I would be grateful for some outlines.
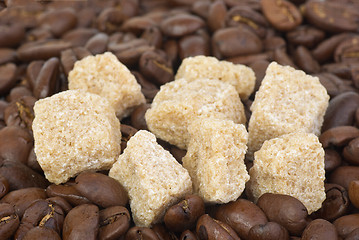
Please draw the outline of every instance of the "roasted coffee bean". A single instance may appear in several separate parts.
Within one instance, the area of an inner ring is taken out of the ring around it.
[[[257,35],[251,31],[245,28],[235,27],[230,27],[228,28],[220,29],[215,32],[212,37],[212,47],[213,53],[216,57],[220,59],[224,57],[232,57],[240,55],[246,55],[260,53],[263,48],[261,41]]]
[[[141,36],[141,38],[146,40],[150,46],[153,46],[159,49],[162,47],[163,37],[162,33],[159,28],[158,26],[152,26],[145,29]]]
[[[329,129],[325,131],[320,135],[319,140],[324,148],[331,146],[335,146],[340,147],[346,145],[352,140],[355,138],[359,137],[359,129],[355,127],[351,126],[337,126],[339,127],[334,127]]]
[[[1,239],[9,239],[15,232],[18,228],[20,223],[20,219],[18,215],[15,212],[14,208],[11,204],[5,203],[0,203],[0,233]]]
[[[39,99],[51,96],[52,95],[56,92],[56,84],[58,83],[58,79],[59,67],[60,63],[58,58],[53,57],[46,61],[42,67],[35,81],[35,85],[33,91],[34,96]]]
[[[126,240],[160,240],[157,235],[152,229],[144,227],[131,227],[126,234],[125,239]]]
[[[211,2],[209,1],[194,1],[191,7],[191,12],[192,12],[201,17],[204,19],[207,19],[209,15],[209,11],[211,4]]]
[[[62,208],[45,200],[38,200],[30,205],[25,211],[21,220],[21,223],[15,234],[15,239],[21,239],[25,236],[28,231],[35,227],[45,227],[53,230],[60,234],[62,230],[64,218],[64,214]]]
[[[322,71],[331,73],[341,78],[350,80],[353,78],[352,71],[354,69],[358,67],[359,67],[359,62],[340,62],[338,63],[329,63],[322,65]],[[351,80],[350,84],[353,84]]]
[[[24,96],[15,101],[14,101],[8,105],[4,112],[4,119],[7,126],[18,126],[25,129],[32,130],[32,122],[34,118],[34,112],[33,108],[35,103],[37,99],[31,96]]]
[[[168,58],[174,66],[175,65],[177,64],[177,62],[179,54],[179,50],[178,43],[174,40],[169,40],[165,42],[163,48],[166,53]]]
[[[57,197],[52,197],[45,199],[49,202],[57,205],[61,207],[65,214],[66,215],[72,208],[72,207],[64,198],[56,196]]]
[[[349,142],[347,146],[344,147],[343,152],[343,156],[346,161],[347,162],[354,165],[359,165],[359,137],[357,137]]]
[[[359,50],[359,37],[357,36],[352,36],[354,37],[349,37],[340,43],[339,44],[336,48],[335,52],[334,53],[334,58],[336,62],[355,62],[359,61],[359,59],[357,55],[357,53]]]
[[[130,221],[131,219],[130,214],[126,208],[121,206],[114,206],[101,210],[99,213],[99,219],[100,217],[99,224],[99,234],[98,236],[100,240],[102,240],[119,239],[120,237],[125,235],[130,226]]]
[[[96,240],[99,228],[99,209],[96,205],[90,204],[82,204],[74,208],[66,215],[63,226],[62,236],[64,240],[81,239]]]
[[[125,32],[129,32],[133,33],[138,36],[138,35],[142,34],[145,30],[152,27],[156,25],[156,22],[150,18],[146,16],[138,16],[125,20],[121,27],[121,30]]]
[[[36,187],[45,188],[49,185],[49,183],[44,176],[36,172],[21,162],[17,162],[12,160],[3,160],[0,166],[0,174],[4,176],[8,181],[10,190],[14,190],[32,187]]]
[[[260,60],[252,62],[249,66],[254,71],[256,79],[254,92],[256,92],[259,88],[264,77],[266,72],[266,70],[269,64],[269,61],[265,60]]]
[[[8,25],[2,24],[0,26],[0,30],[1,34],[0,39],[0,46],[1,48],[6,47],[14,47],[18,45],[23,39],[25,35],[25,30],[23,25],[15,22],[13,23]]]
[[[186,155],[187,151],[185,150],[179,149],[179,148],[175,146],[171,146],[170,150],[169,150],[170,152],[177,161],[178,162],[181,164],[182,164],[182,158]]]
[[[325,32],[321,30],[314,27],[307,25],[303,25],[305,26],[300,26],[286,34],[286,38],[291,44],[304,46],[309,49],[313,48],[315,46],[325,38]]]
[[[347,4],[342,4],[338,2],[307,1],[305,5],[304,14],[307,21],[313,25],[317,27],[326,31],[334,33],[343,32],[356,32],[359,27],[358,19],[359,21],[359,14],[356,10],[352,8]]]
[[[111,8],[107,8],[103,9],[99,15],[96,20],[96,25],[99,30],[103,32],[110,33],[112,33],[120,30],[120,27],[126,18],[126,17],[123,10],[118,8],[110,7]]]
[[[90,51],[93,55],[100,54],[104,53],[107,49],[107,45],[109,40],[109,36],[107,34],[103,33],[98,33],[88,40],[85,46],[86,49]]]
[[[358,240],[359,234],[359,228],[354,229],[351,233],[349,233],[345,239],[346,240]]]
[[[231,7],[238,6],[246,6],[252,8],[250,9],[259,10],[261,9],[260,1],[256,0],[244,0],[240,1],[234,0],[224,0],[224,1],[227,5]]]
[[[84,46],[88,41],[88,40],[96,34],[98,33],[98,30],[94,28],[76,28],[76,29],[69,31],[62,37],[63,41],[70,43],[72,47],[77,47]]]
[[[257,204],[263,211],[266,215],[268,217],[269,221],[273,221],[278,223],[285,227],[291,235],[300,236],[300,235],[307,224],[307,219],[308,213],[306,207],[297,199],[293,197],[288,195],[268,193],[265,193],[258,199]],[[285,208],[285,211],[281,210]]]
[[[288,31],[292,30],[302,23],[302,16],[299,10],[295,5],[290,2],[286,0],[263,0],[260,1],[263,13],[273,27],[281,31]]]
[[[298,68],[294,63],[292,59],[290,57],[286,51],[286,49],[280,48],[276,48],[273,52],[273,60],[275,61],[279,64],[284,66],[287,65],[292,67],[298,69]]]
[[[10,62],[14,62],[16,58],[16,51],[14,49],[8,48],[0,48],[0,65],[2,65]]]
[[[348,190],[350,182],[355,180],[359,180],[359,167],[355,166],[340,166],[331,173],[328,179],[329,182],[332,183],[338,184],[345,188],[347,190]]]
[[[155,96],[159,90],[159,88],[153,83],[144,78],[142,74],[138,72],[132,72],[132,73],[135,77],[137,81],[141,86],[141,90],[147,100],[148,101],[152,101],[152,100]],[[135,128],[140,129],[142,128],[137,128],[137,127]]]
[[[289,240],[289,234],[287,230],[282,226],[279,224],[275,222],[267,222],[266,224],[262,224],[253,226],[250,230],[248,234],[249,239],[254,240]]]
[[[41,174],[43,174],[43,171],[37,160],[36,155],[34,151],[34,149],[33,147],[31,151],[30,151],[26,165],[33,170]]]
[[[333,222],[333,223],[337,230],[339,236],[343,238],[345,238],[354,230],[359,228],[359,214],[351,214],[340,217]]]
[[[9,94],[6,96],[6,100],[9,102],[14,102],[18,100],[23,97],[27,97],[29,96],[33,97],[32,91],[30,90],[29,86],[23,85],[18,85],[11,89]]]
[[[295,51],[294,55],[295,61],[297,66],[304,71],[309,74],[316,73],[320,71],[320,67],[318,62],[313,58],[310,52],[306,47],[302,46],[298,46]]]
[[[34,227],[27,232],[22,239],[23,240],[31,240],[35,239],[40,240],[61,240],[61,238],[57,232],[52,229],[45,227]]]
[[[29,42],[42,40],[46,40],[54,38],[54,37],[50,29],[46,28],[44,28],[38,27],[40,28],[35,28],[27,32],[26,33],[26,41]]]
[[[236,201],[221,205],[215,210],[214,218],[219,220],[227,224],[236,231],[240,238],[249,239],[248,236],[249,231],[253,226],[267,223],[267,218],[262,210],[256,205],[252,202],[248,200],[244,199],[238,199]]]
[[[173,16],[170,16],[162,21],[160,24],[160,28],[164,35],[171,37],[180,37],[193,33],[199,29],[205,26],[204,22],[201,18],[194,15],[184,14],[177,14]]]
[[[338,234],[336,229],[334,225],[331,223],[323,219],[315,219],[307,225],[308,226],[304,229],[301,240],[319,239],[338,240]]]
[[[73,206],[81,205],[82,204],[86,204],[90,203],[90,200],[80,194],[80,192],[72,185],[59,185],[51,184],[46,188],[46,192],[49,197],[61,197],[63,198]]]
[[[351,86],[350,81],[346,81],[331,73],[325,72],[321,72],[323,73],[313,74],[318,77],[320,82],[326,89],[331,98],[332,98],[342,93],[350,91],[355,91],[355,87]]]
[[[183,231],[179,239],[180,240],[198,240],[197,236],[196,235],[196,234],[189,230],[184,230],[186,231]]]
[[[226,22],[227,8],[224,2],[222,1],[215,1],[209,5],[208,12],[208,16],[206,17],[207,21],[207,24],[210,30],[213,32],[226,26]]]
[[[26,78],[27,82],[32,90],[34,89],[36,82],[36,80],[40,72],[42,67],[43,67],[45,61],[41,60],[36,60],[38,61],[32,61],[32,62],[28,64],[26,71]]]
[[[142,45],[135,47],[131,48],[131,46],[130,45],[128,49],[121,51],[119,51],[115,52],[115,54],[121,63],[122,63],[129,67],[132,67],[137,65],[143,53],[147,51],[153,51],[155,50],[153,46],[149,46],[147,42],[144,39],[144,45]],[[124,43],[123,45],[128,45],[128,43]]]
[[[188,36],[182,37],[178,43],[180,60],[189,57],[200,55],[209,56],[210,50],[210,42],[201,36],[197,35],[190,35]]]
[[[135,128],[139,130],[144,129],[142,130],[147,130],[147,124],[144,117],[146,112],[150,107],[150,104],[145,103],[140,105],[133,110],[131,114],[131,125],[135,127]]]
[[[165,227],[163,223],[158,223],[154,225],[151,228],[156,234],[159,239],[160,240],[178,240],[178,239],[174,232],[170,231]]]
[[[39,22],[41,27],[49,29],[55,37],[59,37],[77,25],[77,18],[76,14],[74,10],[70,8],[62,8],[64,9],[60,9],[52,11],[44,12],[46,13],[41,16],[40,17]]]
[[[285,49],[286,47],[286,42],[282,37],[276,36],[267,36],[264,40],[263,42],[264,46],[264,51],[274,51],[274,50],[279,48],[280,49]]]
[[[16,82],[16,72],[17,68],[15,64],[11,63],[6,63],[8,64],[2,65],[0,67],[0,95],[4,95],[9,92],[12,87],[15,86]]]
[[[198,219],[196,229],[197,236],[198,236],[200,240],[212,240],[221,239],[240,240],[240,239],[234,230],[229,226],[223,222],[220,221],[212,218],[207,214],[204,214]]]
[[[359,108],[359,94],[352,92],[345,92],[335,97],[330,101],[324,117],[324,121],[322,127],[322,132],[334,127],[341,126],[349,126],[353,125],[354,121],[354,117],[356,109]]]
[[[125,206],[128,202],[128,196],[127,192],[123,186],[119,182],[112,178],[106,175],[100,173],[90,172],[82,172],[76,177],[74,186],[80,194],[88,199],[93,203],[104,208],[112,206]]]
[[[20,218],[24,215],[23,214],[28,207],[34,202],[39,200],[40,199],[44,199],[47,197],[44,189],[38,188],[26,188],[22,189],[16,190],[10,192],[3,197],[0,201],[2,203],[8,203],[14,206],[15,212]]]
[[[8,181],[4,176],[0,174],[0,199],[8,193],[10,188],[9,186],[9,182]]]
[[[348,191],[349,197],[350,200],[353,205],[357,208],[359,208],[359,180],[355,180],[351,182],[350,182]]]
[[[139,65],[140,71],[144,76],[145,77],[153,81],[157,84],[164,84],[174,79],[174,75],[171,62],[167,58],[166,53],[160,50],[157,50],[153,51],[144,51],[139,60]]]
[[[325,159],[324,164],[325,172],[328,173],[332,172],[334,170],[341,165],[342,161],[340,154],[335,150],[334,149],[326,148],[325,151]]]
[[[198,218],[205,212],[203,199],[196,195],[187,195],[184,199],[175,205],[171,206],[166,212],[164,218],[164,222],[167,228],[172,231],[177,232],[181,232],[187,229],[193,229]]]

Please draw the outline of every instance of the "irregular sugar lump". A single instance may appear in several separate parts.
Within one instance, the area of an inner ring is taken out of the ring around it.
[[[264,78],[259,89],[256,94],[254,101],[251,107],[252,114],[250,119],[248,128],[249,134],[248,146],[249,158],[252,158],[255,151],[259,150],[264,141],[289,133],[297,131],[302,131],[312,133],[319,135],[325,112],[328,106],[329,96],[317,77],[306,75],[303,71],[287,66],[282,66],[273,61],[268,67]]]
[[[249,171],[250,179],[248,183],[249,192],[256,202],[260,196],[265,193],[276,193],[289,195],[298,199],[306,206],[309,214],[319,209],[326,197],[324,186],[325,175],[324,164],[324,150],[316,135],[311,133],[295,132],[265,141],[260,150],[255,152],[253,166]]]
[[[185,78],[189,81],[195,80],[200,78],[217,79],[230,84],[234,86],[242,100],[246,99],[250,96],[254,89],[255,85],[255,76],[254,71],[250,68],[244,65],[240,64],[234,64],[230,62],[224,60],[220,61],[217,58],[209,56],[199,56],[184,58],[175,76],[175,79]]]
[[[119,181],[125,187],[128,192],[130,201],[130,205],[134,221],[137,226],[143,226],[148,227],[160,221],[164,215],[167,208],[179,201],[187,194],[192,194],[192,183],[189,175],[186,169],[182,167],[169,152],[163,149],[156,141],[156,136],[145,130],[140,130],[127,142],[127,146],[109,172],[109,176]]]
[[[121,119],[128,116],[134,108],[143,103],[145,103],[145,98],[141,91],[141,87],[137,82],[134,76],[125,65],[120,62],[115,55],[109,52],[108,52],[94,56],[89,56],[75,63],[73,70],[69,74],[68,78],[69,84],[69,89],[81,89],[89,92],[94,93],[106,98],[114,108],[117,116]]]
[[[43,99],[36,102],[34,107],[35,117],[32,125],[35,143],[34,149],[36,154],[37,160],[44,171],[46,178],[51,182],[57,184],[63,183],[85,170],[101,170],[110,169],[120,154],[121,149],[120,145],[121,139],[120,122],[116,117],[114,109],[107,100],[98,95],[78,90],[68,90]]]
[[[187,128],[197,117],[208,117],[231,120],[236,123],[246,123],[246,118],[244,112],[244,108],[238,94],[233,86],[229,84],[216,79],[203,79],[189,80],[181,78],[161,86],[160,90],[154,98],[150,109],[146,112],[145,117],[148,128],[153,133],[159,138],[168,142],[182,149],[186,149],[189,139],[189,134]]]
[[[188,171],[192,179],[194,188],[194,192],[204,199],[208,203],[227,203],[231,201],[235,201],[241,194],[244,190],[245,184],[249,179],[244,160],[247,147],[248,134],[243,124],[236,124],[230,120],[221,120],[209,118],[198,118],[192,122],[188,129],[190,136],[187,153],[183,159],[183,165]]]

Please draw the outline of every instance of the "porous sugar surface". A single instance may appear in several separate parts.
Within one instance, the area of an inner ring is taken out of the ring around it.
[[[121,119],[124,117],[128,116],[135,107],[145,102],[145,98],[141,91],[141,87],[137,82],[134,76],[125,65],[120,62],[115,55],[109,52],[108,52],[94,56],[89,56],[75,63],[73,70],[69,74],[68,78],[69,84],[69,89],[80,89],[97,94],[108,99],[109,103],[114,107],[117,116]]]
[[[85,170],[102,170],[109,169],[119,156],[121,149],[120,145],[121,139],[120,123],[115,114],[114,110],[107,100],[97,95],[78,90],[68,90],[40,100],[36,102],[34,107],[35,117],[32,127],[35,141],[34,149],[36,154],[37,160],[44,171],[46,178],[51,182],[57,184],[64,183],[70,178]]]
[[[233,86],[215,79],[199,79],[190,81],[184,78],[181,78],[161,86],[160,90],[154,98],[150,109],[146,112],[145,117],[149,130],[158,137],[182,149],[186,149],[186,146],[189,140],[189,134],[186,128],[198,117],[202,117],[223,119],[227,119],[243,124],[247,121],[244,112],[244,108],[238,94]]]
[[[220,61],[217,58],[209,56],[199,56],[184,58],[176,74],[175,79],[185,78],[189,81],[195,80],[200,78],[217,79],[230,84],[234,86],[238,93],[241,99],[246,99],[250,96],[254,89],[255,85],[255,76],[254,71],[250,68],[244,65],[240,64],[234,64],[230,62],[224,60]]]
[[[255,153],[255,158],[253,163],[253,167],[249,170],[250,178],[248,185],[250,194],[256,202],[260,196],[265,193],[277,193],[289,195],[294,197],[301,201],[306,207],[309,214],[319,209],[326,197],[324,186],[325,175],[324,164],[324,151],[317,137],[313,133],[295,132],[280,137],[265,141],[260,150]]]
[[[264,78],[259,89],[255,95],[255,99],[251,107],[252,114],[250,119],[248,128],[249,134],[248,147],[249,157],[251,157],[255,151],[259,150],[264,141],[273,138],[289,133],[301,130],[301,131],[313,133],[319,136],[324,115],[328,105],[329,97],[326,90],[320,83],[318,78],[308,75],[301,71],[288,66],[282,66],[273,61],[268,67]]]
[[[188,129],[190,134],[190,140],[187,153],[183,159],[183,165],[188,171],[192,179],[194,190],[206,203],[227,203],[231,201],[235,201],[241,194],[245,188],[245,184],[249,179],[244,160],[247,147],[248,134],[243,124],[236,124],[230,120],[221,120],[209,118],[198,118],[192,122]]]
[[[128,192],[130,201],[130,205],[134,221],[137,226],[143,226],[148,227],[161,220],[167,208],[181,199],[187,194],[192,193],[192,183],[189,175],[186,169],[182,167],[169,152],[163,149],[156,141],[156,136],[145,130],[140,130],[127,142],[127,146],[123,153],[119,156],[118,161],[114,164],[109,173],[109,176],[117,180],[125,187]]]

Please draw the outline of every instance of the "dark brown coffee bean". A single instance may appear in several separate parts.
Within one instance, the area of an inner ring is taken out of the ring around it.
[[[121,27],[121,30],[125,32],[129,32],[133,33],[138,36],[138,35],[142,34],[145,30],[152,27],[156,25],[156,22],[150,18],[145,16],[138,16],[125,20]]]
[[[179,148],[175,146],[171,146],[170,150],[169,150],[170,152],[177,161],[178,162],[181,164],[182,164],[182,158],[186,155],[187,151],[182,149],[179,149]]]
[[[115,31],[120,31],[120,27],[126,18],[123,9],[121,9],[113,7],[109,7],[102,10],[96,20],[96,25],[99,30],[103,32],[110,33],[117,32]]]
[[[96,205],[88,204],[82,204],[72,209],[66,216],[64,221],[62,235],[64,240],[86,239],[91,240],[96,240],[99,228],[99,209]]]
[[[114,206],[101,210],[99,213],[100,220],[99,225],[100,226],[99,230],[99,234],[98,236],[100,240],[102,240],[119,239],[120,237],[125,235],[130,226],[130,221],[131,219],[130,214],[126,208],[121,206]]]
[[[217,30],[213,35],[212,40],[212,47],[213,51],[218,52],[218,57],[215,53],[216,58],[228,57],[232,57],[240,55],[246,55],[260,53],[263,47],[261,41],[258,36],[251,31],[245,28],[233,27],[229,27],[231,28],[226,28]]]
[[[184,14],[176,14],[178,15],[171,16],[167,18],[160,23],[160,28],[163,33],[167,36],[172,37],[180,37],[193,33],[199,29],[205,26],[205,25],[204,21],[200,18],[194,15]]]
[[[264,48],[264,50],[267,51],[274,51],[274,50],[279,48],[280,49],[285,49],[286,47],[286,42],[282,37],[276,36],[270,36],[263,40]]]
[[[345,239],[346,240],[358,240],[359,236],[359,228],[354,229],[350,234],[349,233]]]
[[[39,99],[51,96],[53,94],[56,92],[56,86],[58,82],[59,67],[60,63],[58,58],[53,57],[46,61],[42,67],[36,79],[35,84],[33,91],[34,96]]]
[[[215,210],[214,218],[219,220],[227,224],[236,231],[239,236],[244,239],[248,239],[248,233],[251,228],[256,225],[263,224],[267,223],[267,218],[262,210],[256,205],[250,201],[243,199],[238,199],[236,201],[221,205]]]
[[[107,34],[103,33],[98,33],[88,40],[85,46],[86,49],[90,51],[93,55],[100,54],[104,53],[107,49],[107,45],[109,40],[109,36]]]
[[[88,40],[96,34],[98,33],[98,30],[94,28],[78,28],[68,32],[62,37],[63,41],[70,43],[72,47],[77,47],[84,46],[88,41]]]
[[[38,188],[26,188],[22,189],[16,190],[10,192],[3,197],[0,201],[2,203],[8,203],[14,206],[15,211],[17,215],[21,218],[26,209],[34,202],[40,199],[44,199],[47,197],[44,189]]]
[[[9,186],[9,182],[8,181],[4,176],[0,174],[0,199],[8,193],[10,188]]]
[[[342,161],[340,154],[335,150],[334,149],[326,148],[325,151],[325,159],[324,163],[325,167],[325,172],[328,173],[332,172],[334,170],[341,165]]]
[[[6,96],[6,100],[9,102],[14,102],[18,100],[23,97],[27,97],[29,96],[33,97],[32,91],[31,91],[29,86],[23,85],[18,85],[11,89],[9,94]]]
[[[345,92],[333,98],[330,102],[325,114],[322,128],[322,132],[334,127],[341,126],[349,126],[353,125],[354,121],[355,110],[359,107],[359,94],[352,92]]]
[[[147,100],[147,102],[151,102],[159,90],[159,88],[153,83],[144,78],[142,74],[136,71],[133,71],[132,73],[135,77],[137,81],[141,86],[141,90]],[[140,129],[142,128],[137,128],[137,127],[135,128]]]
[[[324,148],[331,146],[336,146],[338,147],[346,145],[352,140],[355,138],[359,137],[359,129],[355,127],[351,126],[337,126],[339,127],[334,127],[329,129],[325,131],[320,135],[319,140]]]
[[[15,212],[14,208],[11,204],[5,203],[0,203],[0,235],[2,239],[10,239],[11,237],[15,232],[18,228],[20,223],[20,219],[19,217]]]
[[[184,200],[181,201],[175,205],[171,206],[166,212],[164,218],[164,222],[167,228],[172,231],[177,232],[181,232],[187,229],[193,229],[198,218],[205,212],[203,199],[196,195],[187,195]]]
[[[189,230],[184,230],[186,231],[182,232],[180,237],[179,240],[198,240],[197,236],[196,235],[196,234]]]
[[[166,53],[160,50],[155,50],[157,51],[145,51],[141,56],[139,61],[139,65],[140,71],[144,76],[145,77],[157,84],[164,84],[174,79],[174,75],[171,62],[167,58]]]
[[[210,30],[213,32],[226,26],[226,22],[227,8],[224,2],[220,0],[219,1],[215,1],[212,3],[210,5],[208,9],[208,16],[206,17],[207,21],[207,24]]]
[[[254,71],[256,79],[255,88],[254,92],[256,92],[259,88],[264,77],[266,72],[266,70],[270,62],[266,60],[260,60],[252,62],[249,66]]]
[[[10,62],[14,62],[16,58],[16,51],[14,49],[8,48],[0,48],[0,65],[2,65]]]
[[[159,240],[159,239],[157,235],[152,229],[144,227],[131,227],[126,234],[125,239],[126,240]]]
[[[359,20],[359,13],[352,8],[348,5],[337,2],[308,1],[305,5],[304,14],[307,21],[317,27],[326,31],[335,33],[340,32],[356,32],[359,27],[358,18]]]
[[[9,91],[16,83],[16,72],[17,68],[15,64],[11,63],[6,63],[8,64],[2,65],[0,67],[0,95],[4,95],[9,92]]]
[[[355,36],[348,38],[343,41],[339,43],[335,50],[334,55],[334,60],[337,62],[355,62],[359,61],[358,50],[359,52],[359,38],[358,36]],[[359,20],[359,15],[358,18]]]
[[[7,126],[18,126],[22,128],[27,129],[32,132],[32,124],[34,117],[34,112],[33,108],[35,103],[37,99],[31,96],[24,96],[15,101],[14,101],[8,105],[4,112],[4,119]]]
[[[254,240],[289,240],[289,234],[287,230],[282,226],[279,224],[275,222],[267,222],[266,224],[262,224],[253,226],[250,230],[248,234],[249,239]]]
[[[159,239],[160,240],[178,240],[178,239],[174,232],[171,231],[167,229],[163,223],[158,223],[154,225],[151,228],[156,234]]]
[[[43,40],[53,39],[54,37],[50,29],[46,28],[38,27],[40,28],[35,28],[31,30],[26,33],[26,41],[29,42]]]
[[[300,236],[300,235],[307,224],[307,219],[308,213],[306,207],[297,199],[293,197],[288,195],[268,193],[265,193],[258,199],[257,204],[263,211],[266,215],[268,217],[269,221],[273,221],[278,223],[285,227],[291,235]],[[283,208],[286,211],[282,211]]]
[[[26,164],[28,156],[33,144],[33,139],[29,132],[22,128],[15,126],[10,126],[4,128],[0,130],[0,142],[1,140],[0,149],[0,163],[4,160],[17,161]]]
[[[45,61],[41,60],[37,60],[39,61],[32,61],[28,66],[26,70],[26,78],[29,85],[32,90],[34,89],[36,82],[36,80],[40,72],[42,67],[43,67]]]
[[[57,232],[57,233],[61,233],[63,225],[64,218],[64,214],[62,209],[58,206],[51,203],[45,200],[38,200],[30,205],[25,211],[21,220],[21,223],[15,234],[15,239],[23,239],[27,232],[33,228],[38,226],[41,227],[45,227],[53,230]]]
[[[61,207],[65,214],[66,215],[72,208],[72,207],[64,198],[56,196],[57,197],[52,197],[45,199],[49,202],[57,205]]]
[[[70,8],[65,8],[56,10],[52,11],[48,11],[46,12],[41,16],[40,17],[39,22],[41,26],[41,27],[49,29],[55,37],[59,37],[77,25],[77,18],[76,14],[74,10]]]
[[[172,63],[172,64],[176,65],[177,61],[179,57],[179,50],[178,43],[174,40],[169,40],[165,42],[163,48],[166,53],[168,58]]]
[[[350,141],[346,147],[344,147],[343,152],[343,156],[346,161],[351,164],[355,165],[359,165],[359,137],[356,138]]]
[[[26,165],[33,170],[41,174],[43,174],[43,171],[37,160],[36,155],[34,151],[34,149],[33,147],[31,151],[30,151]]]
[[[34,239],[41,240],[61,240],[61,238],[57,232],[52,229],[45,227],[34,227],[27,232],[22,239],[23,240],[30,240]]]
[[[145,103],[140,105],[135,109],[133,111],[131,114],[131,125],[135,127],[136,129],[141,130],[139,129],[147,130],[147,124],[144,117],[147,110],[148,109],[150,108],[150,104]]]
[[[286,34],[286,38],[291,44],[304,46],[309,49],[313,48],[315,46],[325,38],[325,32],[309,25],[303,25],[305,26],[300,26]]]
[[[153,46],[159,49],[162,47],[163,37],[162,33],[158,26],[152,26],[150,27],[145,29],[141,36],[141,38],[146,40],[150,46]]]
[[[191,7],[191,12],[192,12],[201,17],[204,19],[207,19],[209,15],[209,9],[211,5],[211,2],[207,1],[194,1]]]
[[[331,73],[325,72],[324,72],[317,74],[313,74],[318,77],[320,82],[326,89],[331,98],[332,98],[342,93],[350,91],[355,91],[355,88],[349,84],[346,84],[350,81],[346,82],[346,81]]]
[[[123,186],[119,182],[112,178],[106,175],[100,173],[90,172],[83,172],[78,175],[75,180],[75,185],[76,190],[78,190],[80,194],[88,199],[93,203],[104,208],[112,206],[125,206],[128,202],[128,196],[127,192]]]
[[[23,44],[17,51],[17,55],[20,60],[27,62],[35,60],[46,60],[53,57],[59,57],[61,52],[62,51],[66,49],[71,47],[71,44],[62,40],[41,40],[39,41],[31,42]]]
[[[220,221],[212,218],[207,214],[203,214],[198,220],[196,228],[196,233],[200,240],[212,240],[221,239],[236,240],[240,240],[240,239],[234,230],[229,226],[223,222]]]
[[[354,230],[359,228],[359,214],[350,214],[341,217],[335,220],[333,223],[336,228],[338,233],[340,237],[345,238]]]
[[[341,62],[337,63],[329,63],[322,65],[322,71],[325,71],[333,74],[341,78],[346,79],[350,79],[350,81],[353,77],[352,74],[352,70],[358,67],[359,67],[359,62]]]
[[[338,240],[338,234],[336,229],[334,225],[327,221],[323,219],[316,219],[307,225],[308,226],[304,229],[301,240],[319,239]]]
[[[8,25],[2,24],[0,26],[0,33],[1,31],[0,40],[0,46],[1,48],[6,47],[14,47],[18,45],[23,39],[25,35],[25,30],[23,25],[15,22],[13,23]]]
[[[154,51],[154,47],[153,46],[149,46],[145,40],[144,39],[145,42],[144,43],[146,44],[135,47],[126,49],[127,50],[119,51],[115,52],[116,57],[120,60],[119,61],[129,67],[133,67],[137,65],[143,53],[147,51]],[[125,43],[126,45],[128,44],[126,43]]]
[[[81,205],[82,204],[86,204],[90,203],[90,202],[86,197],[82,196],[78,190],[72,185],[57,185],[54,184],[50,185],[46,188],[46,192],[49,197],[61,197],[63,198],[73,206]]]
[[[239,1],[235,0],[224,0],[224,1],[227,5],[231,7],[238,6],[246,6],[252,8],[250,9],[259,10],[261,9],[260,1],[256,0],[243,0]]]
[[[342,216],[347,213],[348,208],[349,204],[349,200],[347,190],[343,187],[337,184],[325,183],[325,187],[326,197],[325,201],[322,203],[322,207],[317,212],[318,216],[328,221],[332,221]]]
[[[281,31],[288,31],[292,30],[302,23],[302,16],[299,10],[295,5],[290,2],[286,0],[260,0],[262,10],[265,16],[273,27]]]
[[[335,183],[340,185],[344,187],[347,191],[348,190],[350,182],[355,180],[359,180],[359,167],[355,166],[340,166],[330,174],[328,181],[331,183]]]
[[[199,35],[189,35],[181,38],[178,43],[180,60],[189,57],[201,55],[208,56],[210,55],[210,41],[205,38]]]
[[[310,52],[306,47],[302,46],[298,46],[294,54],[295,61],[298,67],[307,73],[312,74],[312,73],[316,73],[320,71],[320,67],[318,62],[313,58]]]
[[[273,60],[277,62],[279,64],[285,66],[287,65],[292,67],[294,68],[298,68],[294,63],[292,59],[290,57],[286,51],[286,49],[278,48],[276,48],[273,52]]]
[[[359,208],[359,180],[355,180],[351,182],[350,181],[348,192],[349,198],[352,204],[357,208]]]

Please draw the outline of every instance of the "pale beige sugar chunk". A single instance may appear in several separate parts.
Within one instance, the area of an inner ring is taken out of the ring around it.
[[[188,171],[191,177],[193,184],[194,193],[198,194],[206,203],[227,203],[231,201],[235,201],[241,194],[245,188],[245,184],[249,179],[244,160],[247,147],[248,134],[243,124],[236,124],[230,120],[219,120],[211,118],[198,118],[189,126],[188,130],[190,134],[190,141],[188,147],[187,153],[183,159],[183,165]]]
[[[54,95],[50,97],[37,101],[34,106],[35,118],[32,126],[35,143],[34,149],[36,154],[37,160],[44,171],[46,178],[51,182],[57,184],[63,183],[85,170],[109,170],[120,154],[121,148],[121,138],[120,123],[115,114],[114,110],[107,100],[97,95],[78,90],[69,90]]]
[[[160,90],[154,98],[150,109],[146,112],[145,117],[149,130],[158,137],[184,150],[189,140],[189,135],[187,128],[198,116],[232,120],[236,123],[245,123],[246,119],[243,105],[236,91],[233,86],[215,79],[200,79],[189,81],[186,79],[178,79],[161,86]]]
[[[145,130],[140,130],[127,142],[127,146],[109,172],[109,176],[119,181],[125,187],[128,192],[130,201],[130,205],[134,221],[137,226],[143,226],[148,227],[160,221],[162,218],[167,208],[181,199],[187,194],[192,193],[192,183],[189,175],[186,169],[182,167],[169,152],[163,149],[156,141],[156,136]]]
[[[68,78],[69,84],[69,89],[81,89],[89,92],[94,93],[106,98],[114,108],[117,116],[121,119],[124,117],[128,116],[135,107],[145,102],[145,98],[141,91],[141,87],[137,82],[134,76],[125,65],[124,65],[118,60],[116,56],[109,52],[108,52],[94,56],[89,56],[75,63],[73,70],[69,74]]]
[[[312,133],[319,135],[324,115],[328,105],[329,97],[326,90],[320,83],[318,78],[308,75],[301,71],[288,66],[282,66],[273,61],[267,68],[265,76],[259,89],[256,94],[255,99],[251,107],[252,113],[249,123],[248,129],[249,133],[248,150],[250,155],[259,149],[265,140],[266,140],[299,130]]]
[[[250,68],[244,65],[240,64],[234,64],[230,62],[224,60],[220,61],[217,58],[209,56],[201,56],[189,57],[184,59],[181,64],[176,74],[175,79],[185,78],[189,81],[201,78],[216,79],[226,82],[234,86],[242,100],[246,99],[250,96],[254,89],[255,85],[255,76],[254,71]]]
[[[306,207],[309,214],[319,209],[326,197],[324,186],[325,175],[324,164],[324,151],[318,137],[311,133],[295,132],[265,141],[263,145],[259,151],[255,152],[255,159],[253,163],[253,167],[249,170],[250,178],[248,185],[250,193],[256,202],[263,193],[277,193],[289,195],[294,197],[301,201]]]

